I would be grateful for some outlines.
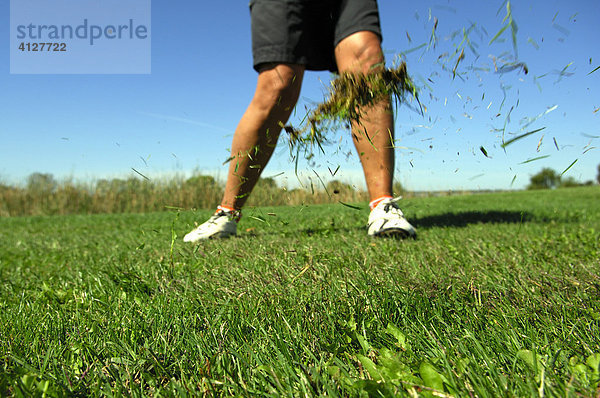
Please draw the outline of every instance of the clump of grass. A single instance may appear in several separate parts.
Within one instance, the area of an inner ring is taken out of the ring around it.
[[[353,123],[359,123],[365,110],[384,101],[389,101],[393,100],[396,105],[405,101],[408,94],[418,100],[416,87],[408,75],[405,62],[401,62],[398,66],[391,68],[382,68],[380,64],[375,66],[372,71],[366,74],[358,73],[343,73],[331,82],[328,95],[325,101],[309,112],[302,123],[302,127],[298,129],[290,126],[285,127],[290,136],[290,142],[291,148],[313,148],[315,144],[321,148],[321,144],[325,142],[327,134],[337,130],[341,127],[349,127]]]

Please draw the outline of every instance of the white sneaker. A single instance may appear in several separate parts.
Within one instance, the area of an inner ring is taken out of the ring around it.
[[[219,206],[216,212],[205,222],[184,236],[183,241],[192,243],[213,238],[224,238],[236,235],[237,231],[237,223],[241,216],[241,211],[232,211],[224,210]]]
[[[405,238],[416,238],[416,230],[405,218],[402,212],[396,202],[402,198],[387,198],[381,201],[370,213],[368,221],[368,235],[373,236],[391,236]]]

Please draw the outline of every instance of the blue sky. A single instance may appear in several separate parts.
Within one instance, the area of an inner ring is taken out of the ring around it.
[[[503,25],[506,8],[497,0],[419,1],[379,0],[387,63],[392,64],[398,54],[417,48],[405,56],[409,72],[421,88],[420,99],[427,110],[423,116],[404,105],[396,112],[396,178],[411,190],[511,188],[525,187],[530,175],[548,166],[562,173],[574,160],[578,161],[564,174],[582,181],[595,179],[599,162],[600,125],[600,71],[588,74],[600,64],[600,46],[595,42],[600,35],[600,2],[595,0],[557,1],[511,1],[513,17],[518,26],[516,59],[509,28],[496,42],[488,43]],[[198,171],[224,177],[232,135],[236,125],[251,98],[256,81],[251,58],[248,1],[203,2],[188,0],[152,1],[151,74],[141,75],[18,75],[9,73],[9,1],[0,3],[3,20],[0,29],[0,95],[0,182],[20,183],[32,172],[49,172],[59,179],[68,178],[84,181],[110,177],[137,176],[132,167],[152,179]],[[331,179],[329,171],[341,166],[335,177],[362,186],[361,168],[346,131],[331,137],[336,142],[310,164],[304,161],[298,165],[304,179],[317,172],[325,179]],[[310,72],[305,76],[301,99],[291,124],[297,123],[306,112],[304,107],[321,100],[331,74]],[[297,185],[284,134],[275,155],[263,176],[279,175],[281,185]],[[463,30],[475,24],[468,36],[473,47],[465,46],[465,59],[458,64],[456,78],[452,73],[457,57],[451,58],[463,39]],[[530,73],[526,74],[520,69],[496,74],[493,61],[499,69],[505,62],[525,62]],[[501,149],[501,141],[542,127],[541,131]],[[438,22],[434,47],[430,37],[436,17]]]

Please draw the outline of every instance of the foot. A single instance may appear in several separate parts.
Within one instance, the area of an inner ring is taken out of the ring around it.
[[[224,238],[236,235],[237,231],[237,223],[241,215],[241,211],[230,211],[219,207],[216,212],[205,222],[184,236],[183,241],[192,243],[207,239],[218,238]]]
[[[370,213],[368,221],[368,235],[373,236],[390,236],[404,238],[416,238],[416,229],[407,221],[396,202],[401,198],[388,198],[381,201]]]

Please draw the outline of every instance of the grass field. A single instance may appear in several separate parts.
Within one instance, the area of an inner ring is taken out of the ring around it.
[[[361,203],[359,211],[339,204],[302,207],[247,208],[238,238],[189,246],[180,241],[183,234],[209,215],[209,211],[136,214],[2,218],[0,224],[0,395],[93,395],[382,396],[600,396],[600,187],[403,200],[401,206],[420,232],[418,241],[377,240],[366,237],[367,206]]]

